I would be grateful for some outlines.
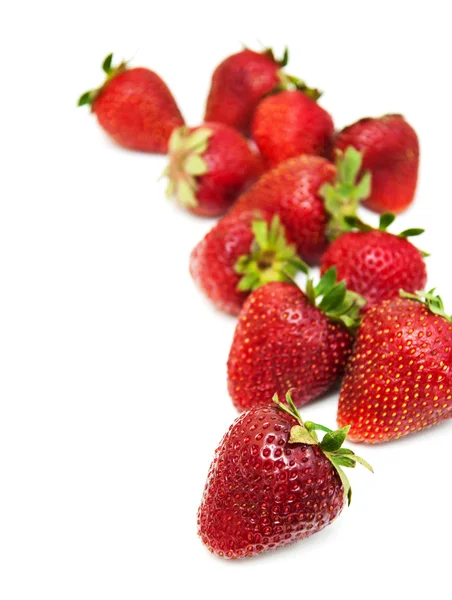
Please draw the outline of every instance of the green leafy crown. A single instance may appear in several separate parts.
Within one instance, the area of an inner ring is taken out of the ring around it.
[[[299,423],[291,428],[288,444],[294,444],[298,443],[318,446],[330,461],[337,472],[343,485],[344,493],[344,497],[350,505],[352,495],[352,491],[348,478],[343,470],[343,467],[354,468],[358,462],[373,473],[373,469],[369,463],[362,458],[356,455],[351,449],[341,448],[351,427],[349,425],[338,430],[334,431],[324,426],[308,421],[303,421],[299,412],[294,404],[289,390],[286,395],[286,403],[280,402],[277,394],[274,395],[273,400],[279,408],[295,419]],[[320,431],[325,432],[323,439],[319,441],[316,431]]]
[[[334,266],[327,270],[316,286],[312,279],[308,279],[306,286],[306,294],[310,303],[326,314],[333,321],[339,322],[346,326],[348,330],[354,333],[360,325],[360,317],[361,309],[365,306],[366,301],[362,296],[357,293],[347,289],[344,281],[337,282],[337,275],[336,268]]]
[[[418,291],[414,293],[409,293],[402,290],[399,291],[400,297],[414,300],[423,304],[434,314],[444,318],[450,323],[452,323],[452,315],[448,315],[445,310],[442,298],[439,295],[435,294],[436,288],[434,288],[429,291]]]
[[[276,58],[273,48],[269,47],[264,47],[264,49],[262,53],[263,54],[270,58],[271,60],[282,68],[283,68],[288,65],[289,57],[289,51],[287,46],[285,46],[284,50],[283,55],[280,59]]]
[[[123,61],[118,66],[114,67],[112,65],[113,57],[113,53],[110,53],[104,60],[102,64],[102,69],[106,75],[106,79],[102,85],[98,88],[84,92],[80,97],[78,101],[78,106],[88,105],[91,106],[96,98],[97,98],[104,88],[109,81],[114,77],[120,73],[126,70],[127,66],[127,62]]]
[[[192,132],[185,125],[173,130],[168,144],[169,164],[161,175],[168,178],[168,184],[166,190],[166,194],[168,198],[174,197],[183,205],[189,208],[196,207],[198,203],[196,196],[198,186],[197,177],[204,175],[208,172],[208,166],[203,156],[208,147],[209,139],[213,134],[212,130],[207,127],[202,127]]]
[[[336,161],[336,177],[334,183],[324,183],[319,190],[319,194],[324,200],[326,211],[331,215],[327,227],[327,235],[332,240],[345,232],[350,230],[350,226],[347,221],[347,216],[355,216],[360,202],[369,197],[371,190],[371,174],[367,171],[358,179],[362,164],[362,154],[350,145],[343,153],[338,151]]]
[[[270,225],[264,220],[254,220],[251,225],[254,237],[249,254],[240,256],[235,265],[235,270],[241,277],[237,289],[241,291],[252,291],[269,282],[282,281],[291,282],[298,271],[308,272],[308,267],[297,254],[295,245],[289,244],[286,239],[285,230],[278,215],[274,215]]]
[[[385,213],[380,216],[379,225],[376,229],[365,223],[355,215],[345,216],[345,220],[350,229],[348,230],[357,230],[362,232],[377,231],[386,232],[389,227],[394,221],[396,218],[393,213]],[[403,239],[406,239],[410,237],[414,237],[422,234],[426,230],[419,228],[409,228],[398,234],[390,234]],[[429,257],[428,253],[421,250],[420,251],[424,257]]]

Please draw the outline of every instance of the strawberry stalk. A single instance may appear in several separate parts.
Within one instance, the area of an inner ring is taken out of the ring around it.
[[[357,463],[362,465],[373,473],[373,469],[369,463],[362,458],[358,456],[351,450],[346,448],[341,448],[344,442],[350,429],[348,425],[338,430],[334,431],[324,426],[308,421],[304,422],[291,397],[290,390],[286,395],[286,404],[279,401],[278,394],[274,395],[273,400],[279,408],[288,414],[296,420],[298,424],[293,426],[290,431],[289,444],[303,444],[318,445],[338,473],[344,489],[344,497],[350,506],[352,495],[351,486],[347,476],[342,467],[355,468]],[[325,433],[323,439],[319,441],[316,431],[321,431]]]
[[[287,242],[284,228],[280,221],[279,216],[275,214],[269,227],[267,221],[259,220],[253,221],[252,226],[254,237],[249,254],[240,256],[235,265],[235,271],[242,276],[236,288],[241,291],[252,291],[265,284],[277,281],[293,282],[294,277],[299,270],[307,274],[309,267],[298,257],[295,246]]]

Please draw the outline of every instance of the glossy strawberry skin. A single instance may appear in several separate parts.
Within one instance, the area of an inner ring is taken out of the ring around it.
[[[357,292],[366,298],[369,306],[377,302],[388,299],[398,297],[400,289],[409,292],[413,292],[424,289],[426,281],[426,269],[422,254],[417,248],[406,239],[398,237],[383,231],[370,231],[368,232],[351,232],[343,234],[333,242],[322,257],[320,268],[322,276],[332,265],[336,267],[338,280],[345,280],[348,289]]]
[[[198,514],[198,532],[204,544],[214,553],[225,558],[238,558],[255,555],[267,550],[281,547],[310,536],[330,524],[340,513],[343,507],[343,486],[335,469],[317,445],[297,444],[288,444],[291,427],[296,424],[295,419],[272,406],[255,408],[241,414],[231,426],[221,441],[211,465]]]
[[[294,91],[284,91],[264,98],[258,105],[254,114],[252,124],[252,137],[266,160],[266,164],[270,167],[274,166],[289,158],[303,154],[311,154],[329,157],[331,153],[334,130],[334,126],[331,116],[311,98],[303,92],[296,90]]]
[[[258,178],[262,169],[262,165],[259,155],[254,152],[245,138],[233,128],[221,123],[208,122],[199,127],[193,128],[189,132],[195,131],[201,127],[212,130],[213,134],[209,141],[207,149],[201,156],[207,162],[208,172],[197,178],[198,188],[196,194],[198,205],[191,210],[195,213],[202,216],[222,216],[237,198],[239,194]]]
[[[377,443],[389,441],[433,425],[452,416],[452,324],[442,317],[435,315],[421,303],[411,300],[398,298],[385,301],[372,307],[365,316],[358,333],[352,357],[349,362],[340,395],[338,411],[338,422],[340,426],[350,423],[351,429],[347,437],[354,442]]]
[[[240,196],[234,206],[233,211],[242,211],[254,208],[265,210],[271,214],[279,215],[288,235],[294,242],[301,257],[309,263],[314,264],[318,263],[329,243],[325,233],[325,229],[328,219],[323,200],[318,193],[321,186],[327,182],[333,182],[336,172],[335,166],[325,159],[320,157],[303,155],[289,159],[266,173],[245,193]]]
[[[246,49],[227,58],[215,69],[207,101],[205,116],[205,121],[212,121],[221,122],[237,129],[243,133],[248,134],[251,118],[258,103],[264,95],[276,87],[280,81],[278,74],[280,67],[276,61],[264,53],[259,53]]]
[[[218,309],[232,315],[238,315],[249,292],[238,291],[237,287],[241,276],[236,273],[235,268],[238,259],[243,255],[249,254],[254,237],[252,230],[252,222],[257,219],[266,220],[269,224],[272,218],[261,211],[250,210],[246,212],[223,217],[207,234],[192,251],[190,258],[190,272],[195,282]]]
[[[174,128],[184,124],[184,120],[170,91],[161,78],[155,73],[145,68],[134,68],[119,73],[104,85],[99,94],[93,102],[92,109],[103,129],[121,146],[135,150],[166,154],[169,137]]]
[[[290,388],[294,404],[300,406],[323,394],[343,375],[347,361],[352,351],[353,337],[342,325],[331,322],[321,311],[309,304],[304,293],[295,285],[277,282],[268,284],[252,292],[244,303],[235,332],[228,360],[228,389],[234,404],[239,411],[262,405],[269,405],[275,392],[282,397]]]
[[[417,183],[419,162],[419,142],[415,131],[404,119],[401,115],[387,115],[380,118],[365,118],[342,130],[337,136],[335,142],[335,148],[343,152],[348,146],[352,146],[363,153],[362,172],[369,170],[372,175],[372,187],[371,196],[363,203],[369,208],[379,213],[390,212],[397,214],[405,210],[413,201]]]

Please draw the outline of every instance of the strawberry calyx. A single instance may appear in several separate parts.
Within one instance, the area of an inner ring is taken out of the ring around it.
[[[322,96],[322,92],[318,89],[309,87],[304,81],[294,76],[288,74],[280,70],[278,74],[280,81],[269,93],[268,95],[276,94],[282,91],[295,90],[301,91],[313,100],[316,101]]]
[[[174,197],[183,205],[189,208],[197,206],[196,194],[198,187],[197,177],[204,175],[208,172],[208,165],[203,156],[208,147],[209,138],[213,135],[213,131],[207,127],[201,127],[192,132],[186,125],[172,131],[168,146],[169,162],[161,177],[168,177],[168,184],[166,190],[166,196],[170,198]]]
[[[308,274],[308,267],[297,254],[296,246],[287,242],[284,227],[281,223],[278,215],[274,215],[270,225],[264,220],[254,220],[251,225],[254,237],[249,254],[240,256],[235,265],[235,271],[242,276],[237,286],[238,291],[252,291],[270,282],[280,281],[291,282],[298,271]]]
[[[277,59],[274,52],[273,48],[269,47],[264,47],[264,49],[262,53],[282,68],[283,68],[288,65],[289,57],[289,51],[287,46],[285,46],[284,50],[283,55],[281,59]]]
[[[404,298],[414,300],[423,304],[434,314],[446,319],[450,323],[452,323],[452,315],[448,315],[445,311],[443,302],[441,297],[435,293],[436,288],[434,288],[429,291],[418,291],[414,293],[409,293],[402,290],[399,291],[400,298]]]
[[[393,213],[385,213],[380,216],[379,222],[379,226],[375,228],[365,223],[355,215],[349,215],[344,217],[346,223],[350,226],[350,230],[355,229],[363,232],[374,231],[387,231],[388,227],[393,223],[396,217]],[[409,228],[398,234],[392,234],[397,237],[402,238],[414,237],[422,234],[426,230],[419,228]]]
[[[361,321],[360,315],[361,309],[365,306],[366,301],[361,295],[346,288],[345,281],[337,282],[337,274],[336,267],[334,266],[327,270],[316,286],[311,278],[307,280],[306,287],[306,294],[310,303],[324,313],[330,320],[342,323],[351,333],[355,333],[359,326]]]
[[[371,174],[368,170],[358,179],[362,164],[362,154],[351,145],[343,153],[338,151],[336,159],[336,177],[334,183],[326,183],[321,186],[318,193],[324,200],[326,210],[330,216],[326,231],[328,238],[333,240],[343,233],[351,229],[346,217],[355,216],[360,202],[369,197],[371,190]]]
[[[356,455],[352,450],[345,448],[341,448],[344,442],[350,429],[348,425],[338,430],[334,431],[324,426],[308,421],[304,422],[299,412],[294,404],[289,390],[285,396],[286,403],[280,402],[277,394],[273,395],[273,400],[279,408],[294,418],[298,423],[291,428],[288,444],[302,444],[317,445],[332,464],[339,476],[343,486],[344,492],[344,500],[348,501],[349,506],[351,502],[352,494],[351,485],[342,467],[355,468],[357,463],[362,465],[373,473],[373,469],[367,461]],[[321,431],[325,433],[322,440],[319,441],[316,431]]]
[[[121,62],[118,66],[114,67],[112,65],[113,57],[113,53],[110,53],[104,60],[102,64],[102,69],[106,75],[106,78],[104,82],[100,87],[84,92],[80,97],[78,101],[78,106],[88,105],[92,107],[95,100],[101,93],[110,80],[120,73],[127,69],[127,62],[125,61]]]
[[[365,223],[355,215],[349,215],[344,217],[345,221],[349,227],[349,231],[357,230],[361,232],[379,231],[383,232],[387,232],[388,227],[393,223],[396,217],[393,213],[385,213],[380,216],[379,222],[379,226],[375,228]],[[406,239],[410,237],[414,237],[422,234],[425,230],[421,228],[409,228],[398,234],[389,234],[402,239]],[[421,254],[425,257],[430,256],[427,252],[420,250]]]
[[[287,66],[289,59],[289,51],[287,46],[285,46],[283,55],[281,59],[276,58],[274,51],[271,47],[265,47],[262,53],[269,58],[276,64],[282,68],[278,72],[278,76],[280,81],[267,95],[272,95],[282,91],[291,90],[300,90],[316,102],[321,97],[322,93],[319,89],[309,87],[304,81],[294,76],[288,74],[283,71],[283,68]]]

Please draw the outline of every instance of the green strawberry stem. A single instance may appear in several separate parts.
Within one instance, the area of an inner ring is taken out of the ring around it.
[[[337,276],[336,267],[333,266],[327,271],[315,286],[312,279],[308,279],[306,286],[306,294],[311,305],[316,307],[323,312],[333,321],[339,322],[346,326],[351,333],[355,333],[360,324],[360,313],[366,302],[364,298],[357,293],[347,289],[344,281],[337,282]]]
[[[362,164],[362,154],[350,145],[343,153],[338,153],[336,161],[337,173],[333,184],[329,183],[323,184],[319,190],[319,194],[324,200],[326,211],[331,215],[327,228],[327,236],[332,240],[351,228],[347,220],[348,216],[355,216],[360,202],[369,197],[371,189],[371,174],[367,171],[357,180]]]
[[[436,288],[434,288],[429,291],[418,291],[413,294],[400,289],[399,293],[400,297],[417,301],[425,305],[432,313],[446,319],[450,323],[452,323],[452,315],[448,315],[446,314],[442,298],[434,293]]]
[[[98,88],[84,92],[80,97],[78,101],[78,106],[89,105],[92,107],[93,102],[100,94],[104,88],[107,83],[114,77],[120,73],[126,70],[127,66],[127,62],[123,61],[117,67],[112,67],[113,53],[110,53],[104,60],[102,64],[102,69],[106,75],[106,79],[102,85]]]
[[[301,271],[307,274],[309,267],[298,257],[295,245],[287,243],[284,228],[280,221],[279,216],[275,214],[269,226],[265,220],[254,220],[251,225],[254,237],[249,254],[240,256],[235,265],[235,271],[242,276],[236,288],[241,291],[252,291],[265,284],[277,281],[294,282],[294,277],[297,272]]]
[[[336,470],[341,480],[344,491],[344,497],[350,506],[352,495],[352,491],[348,478],[343,470],[343,467],[354,468],[358,462],[373,473],[373,469],[369,463],[362,458],[356,455],[352,450],[342,447],[351,426],[346,426],[338,430],[334,431],[324,426],[308,421],[304,422],[299,412],[294,404],[289,390],[286,395],[286,403],[280,402],[277,394],[273,395],[273,400],[279,408],[295,419],[299,423],[291,428],[288,444],[303,444],[318,445],[328,459]],[[319,441],[316,431],[320,431],[325,432],[323,439]]]

